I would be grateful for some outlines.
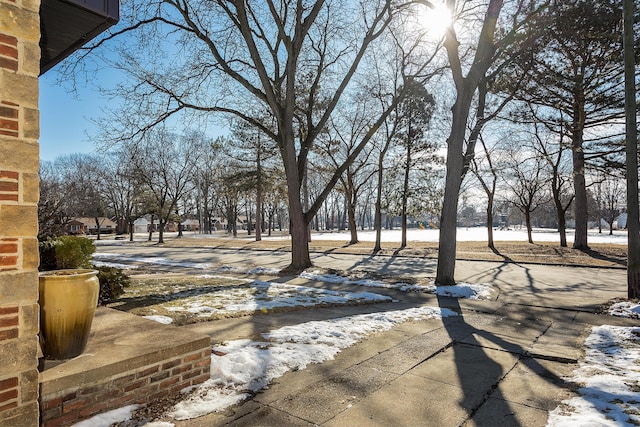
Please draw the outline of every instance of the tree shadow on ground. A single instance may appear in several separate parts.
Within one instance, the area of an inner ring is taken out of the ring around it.
[[[627,263],[626,259],[621,259],[606,255],[598,251],[591,248],[584,248],[579,250],[592,258],[613,263],[622,266],[626,267]]]
[[[473,419],[482,408],[485,403],[491,401],[491,414],[497,418],[504,416],[507,423],[499,425],[520,426],[525,425],[522,421],[516,418],[514,404],[519,406],[519,402],[510,401],[510,396],[505,396],[500,388],[500,384],[505,378],[520,362],[536,373],[551,385],[564,384],[564,380],[549,370],[530,355],[530,351],[517,343],[509,341],[507,336],[501,337],[489,331],[478,328],[469,323],[465,317],[463,309],[456,298],[438,296],[438,303],[441,308],[445,308],[458,312],[458,316],[443,317],[443,324],[452,342],[451,349],[454,353],[455,364],[463,395],[458,404],[467,410],[468,417],[463,424]],[[493,359],[489,353],[496,352],[505,352],[515,355],[516,361],[512,366],[502,365]],[[472,373],[479,372],[482,377],[481,386],[483,390],[478,391],[479,381]],[[469,366],[469,351],[473,351],[473,367]],[[482,419],[474,420],[474,424],[482,424]],[[543,335],[546,329],[539,333]]]

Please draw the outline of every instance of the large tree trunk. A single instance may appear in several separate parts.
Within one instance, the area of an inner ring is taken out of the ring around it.
[[[566,228],[566,217],[565,212],[561,205],[560,206],[560,210],[559,208],[557,216],[558,218],[558,229],[560,237],[560,246],[563,247],[567,247]]]
[[[378,160],[377,183],[376,196],[375,209],[374,226],[376,233],[376,237],[375,244],[373,250],[374,254],[378,253],[381,249],[382,214],[381,210],[382,196],[383,172],[383,166],[384,154],[381,154]]]
[[[307,268],[312,266],[309,251],[309,226],[311,218],[307,219],[306,215],[303,208],[302,191],[302,178],[306,168],[306,164],[299,165],[294,142],[294,132],[292,127],[293,119],[281,127],[281,133],[283,140],[283,145],[281,151],[287,184],[287,193],[289,204],[290,227],[291,241],[291,264],[281,271],[287,273],[294,273],[302,271]]]
[[[149,227],[148,232],[149,230],[148,237],[148,241],[152,241],[153,235],[154,220],[154,216],[152,214],[151,216],[151,221],[149,225],[147,226]]]
[[[262,234],[263,216],[262,207],[263,203],[262,201],[263,197],[262,192],[262,179],[261,152],[261,146],[258,147],[256,159],[257,169],[256,192],[256,221],[255,241],[262,241]]]
[[[347,202],[347,218],[350,234],[350,240],[349,244],[354,244],[358,243],[358,236],[356,214],[357,197],[352,172],[348,170],[346,173],[347,175],[347,179],[345,183],[345,198]]]
[[[451,133],[448,140],[446,167],[446,182],[440,222],[436,281],[436,285],[455,285],[454,275],[455,271],[457,224],[457,214],[459,193],[462,180],[463,161],[462,148],[469,107],[469,103],[466,104],[466,113],[461,102],[457,102],[454,108],[454,117]]]
[[[455,84],[457,97],[452,110],[451,132],[447,141],[446,180],[440,227],[438,262],[436,276],[436,285],[454,285],[456,247],[458,199],[465,165],[463,146],[472,98],[493,60],[496,47],[493,42],[496,25],[503,5],[503,0],[490,0],[478,43],[474,62],[466,77],[463,77],[462,67],[460,62],[459,43],[451,26],[447,32],[444,43]],[[455,0],[447,0],[447,6],[454,10]],[[467,163],[472,160],[467,158]]]
[[[163,244],[164,242],[164,231],[166,223],[167,222],[163,219],[160,219],[159,225],[158,236],[159,234],[158,242],[159,244]]]
[[[282,271],[286,273],[292,273],[299,272],[313,265],[310,259],[308,239],[308,225],[299,199],[295,200],[290,197],[290,206],[289,210],[291,221],[291,264]]]
[[[558,229],[560,238],[560,247],[567,247],[566,230],[566,218],[565,211],[563,207],[559,192],[556,183],[557,179],[554,175],[552,186],[552,192],[554,204],[556,209],[558,225]]]
[[[96,224],[97,230],[97,240],[101,240],[101,238],[100,221],[98,217],[95,217],[94,219]]]
[[[348,195],[349,201],[347,208],[348,221],[350,233],[350,240],[349,244],[354,244],[358,243],[358,236],[356,216],[356,208],[354,199],[353,195]]]
[[[574,111],[572,135],[572,146],[573,168],[575,202],[574,206],[575,212],[575,234],[573,247],[577,249],[584,250],[589,249],[587,241],[588,218],[587,197],[585,174],[585,158],[583,148],[583,135],[585,119],[584,102],[584,91],[579,81],[574,94]]]
[[[407,245],[407,209],[408,201],[409,183],[409,179],[411,160],[411,145],[412,141],[408,139],[407,144],[407,148],[405,165],[405,169],[402,196],[402,210],[401,215],[402,221],[401,228],[401,248],[405,248]],[[409,124],[409,130],[408,132],[411,136],[411,124]]]
[[[628,256],[627,269],[628,298],[633,299],[640,298],[640,231],[638,187],[637,136],[635,86],[635,66],[633,34],[634,7],[633,0],[623,0],[624,16],[624,53],[625,89],[626,139],[627,199]]]
[[[455,285],[454,275],[455,271],[457,228],[457,213],[460,189],[463,177],[464,163],[463,146],[471,102],[475,88],[469,87],[466,81],[458,93],[458,97],[452,109],[453,117],[450,134],[447,143],[446,176],[444,196],[440,223],[436,280],[436,285]]]

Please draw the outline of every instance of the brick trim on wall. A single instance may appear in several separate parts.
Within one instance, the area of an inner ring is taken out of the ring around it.
[[[15,238],[0,238],[0,271],[16,269],[19,263],[20,245],[19,239]],[[1,317],[0,319],[0,327],[1,325]]]
[[[19,137],[19,105],[15,103],[5,100],[0,100],[0,135],[4,135],[16,137]]]
[[[16,72],[18,71],[18,42],[17,38],[12,36],[0,33],[0,68],[8,69],[8,70]]]
[[[134,404],[144,405],[176,393],[185,388],[202,383],[210,378],[210,364],[211,350],[208,348],[148,365],[132,371],[105,378],[102,382],[60,391],[50,394],[43,393],[40,398],[40,412],[43,426],[64,426],[71,425],[100,413]]]
[[[15,306],[11,306],[9,307],[0,307],[0,341],[18,338],[19,334],[19,307]],[[0,397],[0,403],[4,400]],[[0,391],[0,396],[3,394]]]
[[[18,394],[19,380],[17,376],[13,376],[8,378],[0,379],[0,411],[2,411],[14,408],[18,406]]]
[[[19,186],[20,176],[19,172],[12,171],[8,171],[0,170],[0,203],[8,201],[13,202],[19,202]],[[0,112],[2,108],[0,105]]]

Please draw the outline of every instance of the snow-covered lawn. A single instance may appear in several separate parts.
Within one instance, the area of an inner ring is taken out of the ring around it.
[[[588,233],[588,242],[593,243],[627,244],[627,230],[614,230],[613,235],[609,235],[606,229],[601,233],[592,228]],[[456,237],[456,241],[487,241],[487,227],[458,227]],[[494,228],[493,235],[495,241],[516,241],[527,242],[527,233],[525,228],[504,230]],[[408,229],[407,234],[408,241],[438,242],[439,238],[439,230],[433,229]],[[560,242],[558,231],[553,229],[533,229],[533,240],[537,242]],[[349,240],[351,235],[347,232],[314,232],[311,240]],[[381,237],[382,242],[401,242],[401,229],[394,230],[382,230]],[[358,240],[363,241],[375,241],[375,231],[358,231]],[[572,244],[574,235],[573,230],[567,230],[567,241]]]
[[[588,242],[595,243],[627,244],[627,230],[614,230],[613,235],[609,235],[607,229],[603,229],[602,234],[596,229],[589,229],[588,234]],[[456,241],[487,241],[487,227],[458,227]],[[513,228],[506,230],[497,228],[493,230],[494,241],[527,241],[526,228]],[[407,229],[407,241],[424,242],[437,242],[439,238],[439,230],[433,229]],[[347,241],[351,239],[349,231],[312,232],[312,240],[328,240]],[[535,228],[533,232],[533,241],[538,242],[560,242],[558,230]],[[392,230],[381,230],[381,242],[401,242],[401,229],[397,228]],[[373,242],[377,238],[374,230],[358,230],[358,240]],[[223,231],[213,234],[200,234],[196,232],[184,232],[185,238],[227,237]],[[288,240],[289,236],[286,232],[276,233],[272,236],[261,235],[263,240]],[[106,240],[96,241],[97,245],[107,244],[111,245],[118,244],[127,245],[126,240]],[[147,241],[148,233],[135,234],[134,241]],[[574,233],[571,228],[567,232],[567,239],[569,243],[573,242]],[[174,237],[177,233],[165,233],[166,238]]]
[[[166,296],[167,301],[157,303],[146,309],[164,314],[143,316],[166,324],[171,323],[169,313],[180,315],[194,316],[203,319],[212,319],[261,312],[266,313],[273,310],[294,307],[333,306],[388,302],[393,301],[390,297],[368,292],[347,292],[261,281],[257,280],[233,286],[221,286],[209,287],[195,286],[190,289],[184,289],[184,285],[174,293]],[[135,284],[134,291],[128,296],[126,291],[123,300],[129,298],[139,298],[139,292],[135,292]]]

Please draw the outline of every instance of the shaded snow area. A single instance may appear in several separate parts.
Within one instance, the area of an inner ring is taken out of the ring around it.
[[[431,307],[420,307],[403,310],[357,315],[322,321],[314,321],[288,326],[262,334],[262,342],[245,339],[231,341],[212,347],[211,378],[196,388],[189,398],[179,403],[170,411],[169,416],[177,420],[184,420],[198,417],[209,413],[221,411],[230,406],[244,401],[260,390],[266,387],[275,379],[290,371],[304,369],[310,364],[321,363],[334,358],[336,354],[372,334],[388,330],[397,325],[406,321],[439,318],[458,315],[453,311],[445,308]],[[116,421],[127,421],[136,407],[132,406],[101,414],[77,425],[97,427],[107,426]],[[145,425],[152,427],[165,427],[173,425],[165,422],[152,422]]]
[[[562,402],[560,406],[549,413],[548,426],[640,426],[640,327],[619,327],[605,325],[593,328],[590,335],[585,341],[585,356],[569,380],[579,385],[579,396]]]
[[[336,283],[378,288],[386,288],[395,289],[406,292],[419,292],[432,293],[443,296],[447,296],[459,298],[478,299],[490,299],[492,286],[489,284],[473,284],[461,282],[453,286],[442,286],[438,287],[434,284],[426,285],[413,284],[401,282],[393,283],[386,283],[379,281],[368,279],[362,279],[354,280],[335,274],[322,274],[317,271],[301,273],[299,277],[329,283]]]
[[[392,298],[369,292],[356,292],[338,291],[277,283],[260,281],[252,281],[251,283],[226,287],[218,287],[211,291],[204,293],[198,288],[187,290],[179,290],[181,298],[156,305],[170,312],[179,313],[187,313],[206,318],[213,316],[227,316],[241,313],[266,312],[277,308],[294,307],[308,307],[322,305],[330,305],[335,306],[353,304],[392,302]],[[166,324],[171,322],[167,316],[152,316],[144,317]]]

